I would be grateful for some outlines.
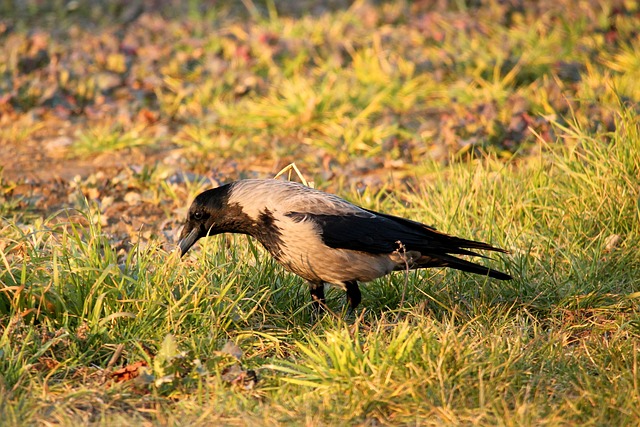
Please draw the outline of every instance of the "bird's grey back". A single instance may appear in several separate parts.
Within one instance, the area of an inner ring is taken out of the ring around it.
[[[233,182],[228,204],[239,204],[247,215],[255,219],[264,211],[285,213],[294,212],[302,213],[311,212],[315,214],[332,215],[354,215],[370,217],[372,214],[334,195],[310,188],[298,183],[271,179],[263,180],[250,179]]]

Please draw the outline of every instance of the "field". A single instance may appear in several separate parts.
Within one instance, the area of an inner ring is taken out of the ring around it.
[[[636,1],[375,1],[227,2],[161,0],[124,2],[0,1],[0,425],[364,425],[640,425],[640,263],[640,4]],[[306,283],[280,268],[257,243],[243,236],[224,235],[201,240],[182,260],[174,249],[188,206],[199,191],[241,178],[271,178],[283,170],[285,179],[305,180],[367,208],[419,220],[445,232],[507,248],[511,252],[482,261],[516,277],[508,283],[445,269],[395,274],[363,286],[363,303],[353,316],[346,314],[344,291],[328,291],[329,314],[314,318]]]

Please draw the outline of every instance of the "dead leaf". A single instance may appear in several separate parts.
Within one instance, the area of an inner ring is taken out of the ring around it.
[[[48,372],[53,370],[59,365],[58,361],[50,357],[44,357],[44,356],[39,358],[37,362],[34,366],[35,369],[42,372]]]
[[[124,201],[130,205],[135,205],[139,203],[141,199],[141,195],[138,193],[130,191],[126,193],[124,197]]]
[[[243,351],[235,343],[231,341],[227,341],[221,350],[221,352],[228,354],[234,357],[239,360],[243,357]]]
[[[139,361],[129,365],[128,365],[111,373],[110,377],[116,381],[114,382],[120,382],[129,381],[139,376],[140,374],[140,369],[148,366],[147,362],[143,361]]]
[[[148,125],[152,124],[157,122],[159,118],[159,114],[148,109],[144,108],[143,108],[138,112],[137,117],[137,119],[142,122]]]
[[[240,365],[235,364],[230,367],[224,369],[221,376],[222,380],[228,383],[232,386],[241,388],[245,390],[250,390],[254,388],[258,380],[256,373],[252,370],[247,370],[243,369]]]
[[[614,249],[618,247],[622,240],[621,236],[617,234],[613,234],[609,236],[608,236],[606,240],[605,241],[605,250],[606,252],[610,252]]]

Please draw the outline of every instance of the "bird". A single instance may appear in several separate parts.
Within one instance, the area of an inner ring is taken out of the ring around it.
[[[509,252],[485,243],[448,235],[420,222],[367,209],[351,203],[335,195],[294,182],[274,179],[243,179],[206,190],[196,196],[190,207],[180,235],[178,245],[182,258],[199,239],[223,233],[236,233],[248,235],[257,240],[281,266],[308,281],[313,306],[318,312],[326,308],[324,289],[325,284],[337,286],[345,290],[350,312],[354,311],[361,301],[360,282],[368,282],[396,271],[438,267],[447,267],[503,280],[513,279],[511,275],[462,259],[459,255],[485,257],[472,250],[483,250],[504,253]]]

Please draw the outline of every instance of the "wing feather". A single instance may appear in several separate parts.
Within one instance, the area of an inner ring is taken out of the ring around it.
[[[285,215],[296,221],[313,221],[318,228],[324,243],[329,247],[367,252],[376,254],[389,253],[399,249],[398,241],[402,243],[406,250],[419,251],[424,254],[451,254],[477,256],[481,255],[467,249],[480,249],[504,252],[503,250],[484,243],[455,237],[442,233],[431,227],[415,221],[363,209],[363,214],[342,215],[316,214],[305,212],[290,212]]]

